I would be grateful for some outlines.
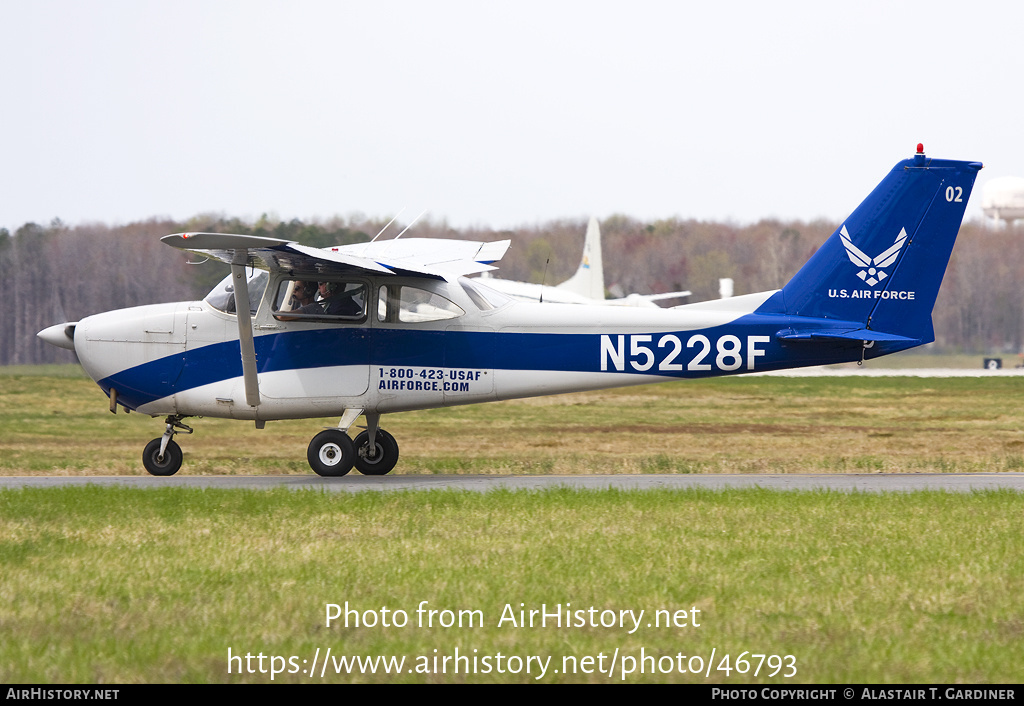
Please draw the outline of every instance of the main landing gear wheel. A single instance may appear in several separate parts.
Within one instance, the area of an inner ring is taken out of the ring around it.
[[[317,434],[310,443],[307,453],[307,459],[312,469],[320,476],[331,477],[345,476],[351,469],[356,455],[352,440],[346,433],[336,429],[330,429]]]
[[[355,453],[355,468],[365,475],[384,475],[390,472],[396,465],[399,457],[399,448],[396,440],[391,434],[381,429],[376,430],[373,454],[370,453],[369,432],[364,431],[357,435],[354,441]]]
[[[155,438],[146,445],[143,455],[143,464],[147,471],[154,476],[172,476],[181,468],[183,456],[180,446],[170,439],[162,456],[160,450],[162,438]]]

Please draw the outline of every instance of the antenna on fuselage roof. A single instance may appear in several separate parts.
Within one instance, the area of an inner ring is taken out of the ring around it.
[[[369,244],[375,242],[384,232],[401,214],[405,210],[405,206],[395,214],[395,215],[371,240],[364,244],[364,248],[362,252],[365,255],[365,251]]]
[[[398,218],[405,209],[405,206],[396,213],[396,214],[369,242],[373,242],[382,235],[385,230]]]
[[[406,232],[407,232],[418,219],[428,211],[425,209],[411,221],[396,237],[388,242],[391,243],[398,240]],[[381,254],[382,255],[386,253],[390,246],[389,246],[383,250]]]
[[[405,232],[409,230],[412,226],[420,217],[426,213],[428,209],[424,209],[421,213],[416,216],[394,239],[395,240],[399,239]]]

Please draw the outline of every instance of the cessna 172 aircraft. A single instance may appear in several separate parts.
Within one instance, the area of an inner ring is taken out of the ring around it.
[[[507,280],[490,276],[489,271],[480,274],[480,280],[489,287],[518,300],[538,302],[588,304],[598,304],[643,307],[658,307],[655,301],[681,298],[691,295],[690,290],[647,295],[636,294],[610,299],[605,298],[605,288],[600,228],[597,219],[591,217],[586,233],[582,258],[577,270],[571,278],[553,287],[542,284]]]
[[[289,241],[241,235],[188,233],[163,237],[168,245],[231,263],[232,273],[202,301],[154,305],[108,312],[46,329],[38,334],[47,342],[75,350],[85,370],[109,396],[109,405],[165,418],[165,433],[145,446],[143,464],[152,475],[172,475],[180,469],[183,453],[173,437],[193,430],[182,422],[188,417],[207,416],[253,420],[260,429],[270,420],[339,416],[339,425],[315,435],[306,456],[316,474],[344,476],[353,466],[366,475],[386,474],[398,462],[399,444],[379,425],[382,414],[402,411],[621,386],[681,378],[714,376],[870,359],[933,341],[931,311],[981,163],[930,159],[919,144],[916,156],[898,163],[783,289],[662,310],[513,301],[465,276],[491,269],[510,244],[420,239],[399,239],[318,250]],[[367,429],[352,439],[347,430],[364,414]]]

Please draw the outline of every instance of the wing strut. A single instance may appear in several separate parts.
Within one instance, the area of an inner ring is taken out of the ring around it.
[[[245,267],[249,252],[245,249],[235,250],[235,255],[231,268],[234,286],[236,315],[238,326],[241,356],[246,402],[251,407],[258,407],[260,402],[255,351]]]

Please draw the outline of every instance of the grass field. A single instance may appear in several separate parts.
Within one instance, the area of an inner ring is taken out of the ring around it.
[[[802,378],[740,377],[674,383],[391,415],[382,420],[401,445],[401,459],[394,473],[551,474],[945,472],[1024,471],[1024,377],[960,378]],[[111,415],[101,390],[71,367],[46,370],[40,375],[10,367],[0,378],[0,475],[62,474],[81,475],[145,474],[140,461],[144,444],[163,432],[162,420],[134,414]],[[195,435],[176,437],[186,454],[181,474],[309,474],[305,448],[314,434],[337,419],[272,422],[262,431],[241,420],[194,419]]]
[[[1020,548],[1023,498],[1011,492],[879,494],[675,491],[413,492],[348,494],[283,491],[148,490],[90,487],[0,492],[0,564],[4,568],[0,609],[0,682],[271,682],[281,682],[433,682],[964,683],[1021,682],[1024,645],[1024,555]],[[324,661],[328,647],[336,657],[406,658],[399,673],[336,672],[340,661]],[[519,610],[541,610],[595,610],[582,624],[519,626]],[[347,602],[358,618],[326,624],[327,605]],[[760,674],[734,672],[737,658],[758,661],[752,654],[766,654]],[[435,613],[433,627],[420,626],[416,610],[423,600]],[[456,652],[477,658],[477,674],[450,660]],[[228,663],[229,650],[253,661]],[[624,609],[644,615],[617,620]]]
[[[0,681],[9,683],[262,682],[284,682],[465,682],[964,683],[1019,682],[1024,678],[1023,550],[1024,496],[1013,492],[877,494],[763,491],[611,491],[338,493],[89,487],[0,491]],[[384,420],[403,446],[398,473],[730,473],[1003,471],[1024,469],[1024,378],[770,378],[695,381],[398,415]],[[141,447],[163,430],[160,419],[109,413],[105,396],[71,367],[0,371],[0,475],[141,474]],[[261,432],[242,422],[202,419],[193,436],[178,437],[186,451],[184,474],[306,474],[305,446],[325,420],[271,423]],[[584,611],[584,625],[521,627],[500,619],[510,610]],[[346,603],[374,626],[325,626],[326,605]],[[336,669],[349,657],[405,659],[397,674],[395,662]],[[437,612],[431,627],[418,626],[420,602]],[[393,619],[404,610],[406,626],[381,627],[385,606]],[[686,626],[656,624],[682,615]]]

